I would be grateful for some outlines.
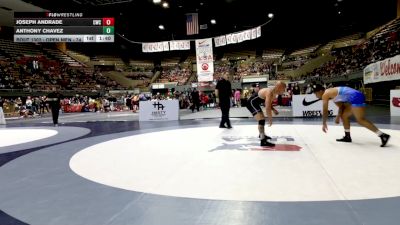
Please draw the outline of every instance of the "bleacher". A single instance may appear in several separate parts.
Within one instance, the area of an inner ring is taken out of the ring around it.
[[[375,32],[369,39],[364,41],[356,46],[346,46],[332,49],[331,54],[335,56],[334,60],[324,64],[320,67],[309,73],[303,75],[296,79],[308,79],[309,81],[318,80],[323,80],[326,78],[340,77],[353,72],[361,70],[371,63],[379,61],[400,54],[400,40],[399,36],[400,28],[400,20],[397,19],[380,28],[376,33],[377,28],[373,31]]]
[[[380,37],[384,35],[395,31],[399,31],[400,29],[400,19],[395,19],[383,27],[379,32],[375,34],[375,37]]]
[[[43,53],[40,49],[40,46],[37,45],[32,43],[15,43],[11,40],[4,39],[0,39],[0,49],[2,50],[11,57],[28,56],[38,56],[43,55]]]
[[[229,52],[225,53],[223,58],[229,60],[239,60],[243,59],[245,60],[249,58],[256,58],[256,52],[254,51],[231,51],[233,52]]]
[[[320,45],[314,45],[308,47],[296,50],[289,54],[282,57],[283,58],[281,66],[281,69],[285,71],[286,70],[293,70],[298,68],[302,66],[309,60],[316,57],[315,51],[317,50]]]
[[[262,56],[263,60],[272,60],[270,61],[280,60],[282,57],[284,53],[284,50],[276,49],[274,50],[264,50]]]
[[[163,67],[163,69],[157,82],[160,83],[176,82],[179,84],[177,85],[182,85],[186,84],[188,80],[191,76],[192,74],[192,70],[189,65],[180,64],[176,64],[174,65],[170,65]]]
[[[293,51],[290,55],[291,56],[300,56],[309,55],[315,51],[320,45],[315,45],[311,46],[304,48]]]
[[[333,40],[324,45],[319,48],[319,52],[323,53],[331,51],[335,45],[340,45],[343,43],[350,43],[355,42],[363,37],[362,36],[362,35],[358,33],[356,34],[350,35],[340,38]]]
[[[61,51],[57,49],[53,49],[45,48],[43,50],[48,53],[48,54],[56,59],[61,62],[68,65],[68,66],[75,67],[83,67],[84,65],[78,61],[72,58],[66,54]]]

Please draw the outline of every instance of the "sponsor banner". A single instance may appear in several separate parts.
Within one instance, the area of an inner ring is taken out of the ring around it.
[[[140,106],[139,115],[139,121],[162,121],[179,120],[179,104],[178,100],[162,100],[158,101],[141,101],[139,102]]]
[[[142,51],[145,52],[160,52],[164,51],[164,46],[163,42],[156,42],[152,43],[142,43]]]
[[[245,31],[244,41],[245,40],[251,40],[251,35],[252,31],[250,30],[249,30]]]
[[[213,82],[198,82],[197,85],[199,87],[215,87],[216,84]]]
[[[244,32],[239,32],[241,33],[237,33],[237,38],[238,36],[237,41],[237,43],[240,43],[244,41],[244,35],[245,37],[244,33],[245,34]]]
[[[257,32],[256,36],[257,38],[261,37],[261,26],[260,26],[256,28],[256,34]]]
[[[398,80],[400,79],[400,55],[397,55],[397,56],[373,63],[369,65],[364,68],[364,82],[365,84],[385,81]]]
[[[195,41],[196,43],[196,52],[197,70],[198,80],[199,82],[212,81],[213,79],[214,68],[213,61],[213,55],[212,40],[213,39],[210,38],[206,39],[200,39]]]
[[[167,41],[165,42],[163,42],[163,47],[164,51],[169,51],[170,50],[169,46],[169,42]]]
[[[226,36],[222,36],[214,38],[214,41],[215,47],[225,46],[227,43]]]
[[[400,89],[398,90],[391,90],[390,93],[390,112],[391,116],[400,116]]]
[[[170,48],[171,51],[176,50],[190,50],[190,41],[188,40],[180,40],[178,41],[171,41],[169,42]]]
[[[292,102],[293,112],[293,116],[296,117],[322,117],[322,106],[323,108],[322,100],[315,98],[317,97],[313,94],[310,94],[306,95],[293,95]],[[329,102],[328,113],[329,111],[329,116],[336,116],[338,113],[338,107],[334,104],[333,100],[330,100]]]
[[[182,41],[173,41],[167,42],[169,41],[162,42],[146,43],[142,43],[142,51],[145,52],[157,52],[177,50],[189,50],[190,48],[190,41],[186,41],[184,40]]]
[[[264,82],[268,82],[269,75],[264,75],[261,77],[245,78],[242,79],[242,83],[255,83],[260,82],[258,83]]]
[[[256,39],[257,37],[257,29],[255,28],[251,30],[251,39]]]
[[[261,27],[257,27],[257,28],[247,30],[239,32],[226,35],[226,44],[231,44],[240,43],[244,41],[251,40],[261,37]],[[217,45],[216,43],[216,47],[223,46],[221,45]]]
[[[234,33],[233,35],[232,33],[232,39],[231,43],[236,44],[238,41],[238,33]]]
[[[228,44],[232,44],[241,43],[241,42],[258,38],[261,36],[261,27],[256,28],[248,30],[221,36],[214,38],[215,47],[224,46]],[[142,43],[142,52],[160,52],[164,51],[185,50],[190,50],[190,40],[173,40],[175,41],[164,42]]]
[[[226,34],[226,38],[227,44],[232,44],[232,37],[233,35],[232,34],[228,34],[227,36]]]

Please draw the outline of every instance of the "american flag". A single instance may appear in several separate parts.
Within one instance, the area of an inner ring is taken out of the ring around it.
[[[191,35],[198,34],[199,32],[198,17],[198,13],[189,13],[191,14],[186,14],[186,21],[187,35]]]

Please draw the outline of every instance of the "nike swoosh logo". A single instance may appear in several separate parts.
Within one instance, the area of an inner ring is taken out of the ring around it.
[[[314,101],[307,102],[305,98],[304,98],[302,103],[304,107],[305,106],[308,106],[313,104],[319,101],[320,101],[320,99],[312,100]]]

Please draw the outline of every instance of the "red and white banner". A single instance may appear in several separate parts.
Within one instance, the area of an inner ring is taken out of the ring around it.
[[[373,63],[364,68],[364,82],[365,84],[385,81],[400,80],[400,55],[397,55],[397,56]]]
[[[199,82],[212,81],[213,79],[214,68],[213,63],[213,53],[212,40],[213,39],[210,38],[206,39],[195,40],[196,46],[196,52],[197,70],[198,80]]]
[[[396,89],[398,90],[390,90],[390,112],[391,116],[400,116],[400,89]]]

